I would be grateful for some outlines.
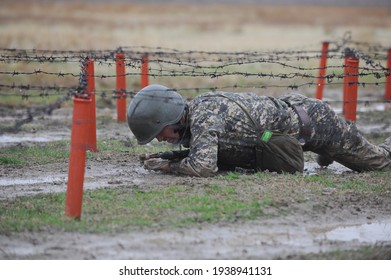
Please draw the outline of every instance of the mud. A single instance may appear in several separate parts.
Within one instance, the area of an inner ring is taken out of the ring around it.
[[[315,207],[311,201],[314,197],[309,197],[306,203],[292,204],[288,215],[258,220],[211,224],[199,224],[193,227],[174,229],[143,228],[133,232],[117,234],[89,234],[65,232],[26,232],[0,237],[0,259],[276,259],[319,258],[320,254],[336,251],[356,250],[366,246],[383,248],[381,258],[391,258],[391,198],[387,197],[367,199],[363,198],[357,199],[354,194],[346,197],[336,197],[332,190],[325,188],[322,192],[317,205],[324,203],[328,207]],[[112,188],[132,185],[142,188],[159,185],[163,187],[175,184],[191,186],[200,186],[209,184],[215,179],[179,177],[146,171],[140,165],[136,157],[125,150],[120,158],[99,156],[90,157],[87,161],[84,188],[89,189],[108,187]],[[30,196],[39,194],[66,191],[68,166],[67,158],[63,162],[43,166],[29,165],[28,170],[11,165],[0,165],[0,201],[11,200],[21,196]],[[15,145],[33,145],[37,142],[70,139],[70,118],[65,117],[61,120],[60,116],[69,116],[69,107],[57,111],[54,116],[47,116],[24,127],[23,131],[16,134],[9,133],[0,135],[0,148]],[[116,123],[114,112],[105,110],[98,112],[98,139],[113,138],[128,141],[131,136],[126,124]],[[312,160],[308,160],[305,167],[306,171],[304,176],[310,176],[320,172],[345,176],[354,176],[354,172],[334,162],[327,170],[322,169]],[[380,123],[362,123],[358,122],[359,128],[367,132],[391,134],[391,127]],[[99,121],[103,114],[106,123]]]
[[[358,226],[353,223],[343,226],[337,223],[323,224],[303,224],[303,221],[294,221],[294,217],[287,217],[282,222],[279,218],[262,222],[256,221],[231,224],[203,225],[197,227],[177,230],[146,230],[124,234],[111,235],[101,234],[59,233],[25,233],[10,237],[1,236],[0,243],[3,257],[26,259],[34,258],[45,259],[262,259],[291,258],[296,255],[303,255],[333,250],[345,250],[358,248],[364,244],[383,244],[389,242],[391,237],[389,231],[391,221],[387,220],[383,223],[368,224],[366,220],[356,220],[360,225]],[[354,234],[340,232],[347,228],[354,231],[356,227],[361,227],[360,235],[363,231],[369,236],[380,227],[382,231],[373,237],[366,238],[362,237],[356,238]]]

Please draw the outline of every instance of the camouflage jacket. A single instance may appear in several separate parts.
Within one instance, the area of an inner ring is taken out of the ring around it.
[[[255,120],[259,122],[261,128],[274,131],[286,132],[296,137],[299,131],[298,117],[287,103],[277,98],[257,95],[252,93],[237,93],[210,92],[198,96],[188,104],[187,124],[190,128],[191,135],[189,144],[190,150],[189,156],[177,163],[172,163],[170,169],[171,173],[206,177],[212,176],[220,169],[232,169],[236,167],[249,168],[255,168],[255,146],[257,138],[255,128],[253,124],[244,111],[236,102],[242,104]]]

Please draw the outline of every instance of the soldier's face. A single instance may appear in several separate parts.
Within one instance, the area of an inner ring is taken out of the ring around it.
[[[170,126],[166,126],[156,137],[156,138],[159,142],[164,141],[168,142],[172,144],[176,144],[179,142],[180,138],[180,136],[178,132],[175,132],[175,131],[174,127]]]

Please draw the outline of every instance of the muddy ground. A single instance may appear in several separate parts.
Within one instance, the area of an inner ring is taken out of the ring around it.
[[[0,46],[4,48],[68,50],[94,49],[98,50],[115,49],[119,46],[156,46],[187,50],[238,51],[263,49],[320,48],[320,41],[340,39],[347,31],[352,31],[354,40],[389,45],[391,20],[389,7],[345,7],[293,5],[294,1],[285,1],[289,6],[227,6],[223,7],[202,5],[191,7],[184,5],[113,5],[112,0],[98,5],[86,3],[46,3],[43,10],[41,3],[9,1],[2,1],[0,28],[1,37]],[[349,193],[342,197],[337,195],[330,189],[324,189],[321,196],[309,196],[304,185],[297,189],[307,199],[301,202],[291,201],[285,193],[281,193],[281,201],[285,200],[287,215],[258,220],[213,224],[199,224],[195,227],[165,230],[144,228],[134,232],[115,235],[54,232],[50,231],[37,233],[27,232],[0,237],[0,259],[245,259],[334,258],[332,252],[353,250],[348,257],[357,258],[363,257],[354,251],[365,246],[377,247],[364,257],[391,259],[391,195],[379,197],[375,195],[367,197]],[[94,156],[87,161],[84,188],[140,186],[145,187],[161,184],[162,188],[172,184],[179,184],[197,187],[210,185],[214,179],[177,177],[148,172],[141,168],[136,157],[124,152],[122,157]],[[54,192],[66,192],[69,160],[65,158],[52,165],[37,165],[29,164],[27,168],[0,164],[0,202],[18,197]],[[72,113],[68,106],[54,111],[51,116],[36,117],[33,122],[22,126],[22,131],[16,133],[8,132],[0,133],[0,147],[33,145],[42,142],[70,139],[70,130]],[[126,125],[115,123],[114,109],[98,111],[98,139],[111,138],[129,141],[129,131]],[[366,174],[356,174],[335,163],[326,170],[320,170],[311,158],[306,164],[306,176],[319,172],[340,176],[352,176],[365,179]],[[391,135],[390,118],[373,121],[358,120],[359,129],[369,134]],[[25,117],[24,111],[9,110],[0,106],[0,124],[10,124]],[[46,84],[52,85],[56,83],[51,76]],[[28,84],[30,80],[22,79],[21,84]]]
[[[308,194],[305,201],[300,203],[286,199],[288,208],[287,215],[257,220],[212,224],[203,223],[192,227],[173,229],[143,228],[133,232],[117,234],[90,234],[66,232],[26,232],[0,237],[0,259],[302,259],[335,258],[335,251],[350,251],[347,258],[361,258],[363,255],[354,251],[367,246],[377,249],[364,256],[368,258],[391,259],[391,195],[380,197],[372,196],[368,198],[352,193],[342,197],[338,196],[330,189],[324,189],[321,196],[315,197]],[[215,179],[180,177],[150,172],[143,169],[135,156],[130,153],[124,153],[121,158],[106,156],[95,156],[88,159],[86,168],[84,189],[132,186],[146,187],[160,184],[162,188],[174,184],[199,187],[211,184]],[[17,197],[54,192],[65,192],[67,185],[68,159],[64,158],[62,162],[43,166],[29,165],[28,170],[11,165],[0,165],[0,200],[11,200]],[[28,124],[18,133],[4,133],[0,135],[0,149],[11,145],[35,145],[39,142],[70,139],[71,109],[67,107],[54,111],[51,116],[36,117],[32,123]],[[98,110],[97,133],[98,139],[111,138],[134,142],[126,124],[116,122],[114,111],[109,109]],[[364,176],[335,163],[326,170],[320,170],[314,160],[307,160],[305,176],[320,172],[334,174],[341,176]],[[388,121],[369,122],[365,118],[357,122],[360,129],[368,133],[385,133],[391,135],[391,125]],[[14,120],[3,109],[2,121],[11,124]],[[306,194],[305,186],[299,186],[298,190]],[[287,196],[281,192],[281,197]]]

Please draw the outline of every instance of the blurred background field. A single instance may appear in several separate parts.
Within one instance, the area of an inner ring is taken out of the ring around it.
[[[266,1],[267,4],[241,4],[241,1],[232,1],[237,4],[222,5],[226,1],[200,1],[125,1],[11,1],[2,1],[0,12],[0,32],[1,38],[0,47],[7,48],[66,50],[95,49],[114,49],[120,46],[141,46],[174,48],[182,50],[229,51],[264,49],[284,49],[317,46],[322,40],[332,40],[340,37],[347,31],[351,31],[356,41],[378,42],[385,44],[391,44],[391,3],[377,6],[375,1],[367,1],[368,5],[341,5],[345,1],[330,1],[340,5],[303,5],[301,1]],[[318,1],[305,1],[314,3]]]
[[[127,47],[131,50],[139,47],[171,49],[182,51],[203,51],[232,52],[261,51],[265,52],[320,50],[322,41],[339,41],[349,32],[355,41],[391,46],[391,4],[384,0],[368,1],[321,1],[292,0],[276,1],[142,1],[2,1],[0,12],[0,49],[42,50],[55,51],[106,50],[114,52],[118,47]],[[44,71],[59,74],[47,75],[42,73],[25,75],[0,75],[1,84],[17,84],[41,86],[77,87],[80,70],[80,61],[66,63],[14,62],[5,61],[0,63],[0,71],[11,73]],[[285,84],[277,79],[263,79],[231,75],[227,75],[212,79],[208,77],[150,77],[150,83],[160,83],[175,88],[218,87],[233,85],[255,85],[255,91],[265,94],[281,93],[288,90],[285,85],[306,83],[312,79],[297,79]],[[97,91],[113,90],[115,86],[115,78],[110,76],[115,74],[115,65],[109,62],[95,65],[97,77],[107,77],[95,80]],[[240,68],[241,72],[257,73],[289,73],[290,69],[277,64],[252,64]],[[24,93],[17,89],[8,91],[9,96],[3,95],[1,103],[11,106],[20,105],[21,97]],[[319,67],[319,59],[293,61],[295,67]],[[136,90],[140,87],[139,77],[129,75],[127,79],[128,88]],[[27,106],[35,101],[44,102],[49,98],[24,98],[22,106]],[[268,84],[277,85],[282,84],[283,88],[259,88]],[[316,89],[311,87],[301,89],[311,95]],[[329,60],[329,64],[342,65],[341,59],[333,61]],[[236,72],[240,67],[234,66],[229,69]],[[199,92],[183,92],[191,96]],[[61,73],[72,73],[72,75],[61,75]],[[35,94],[42,95],[39,89]],[[316,75],[317,69],[310,74]],[[366,79],[369,83],[375,79]],[[379,87],[373,90],[383,91]],[[136,68],[127,71],[138,71]]]

